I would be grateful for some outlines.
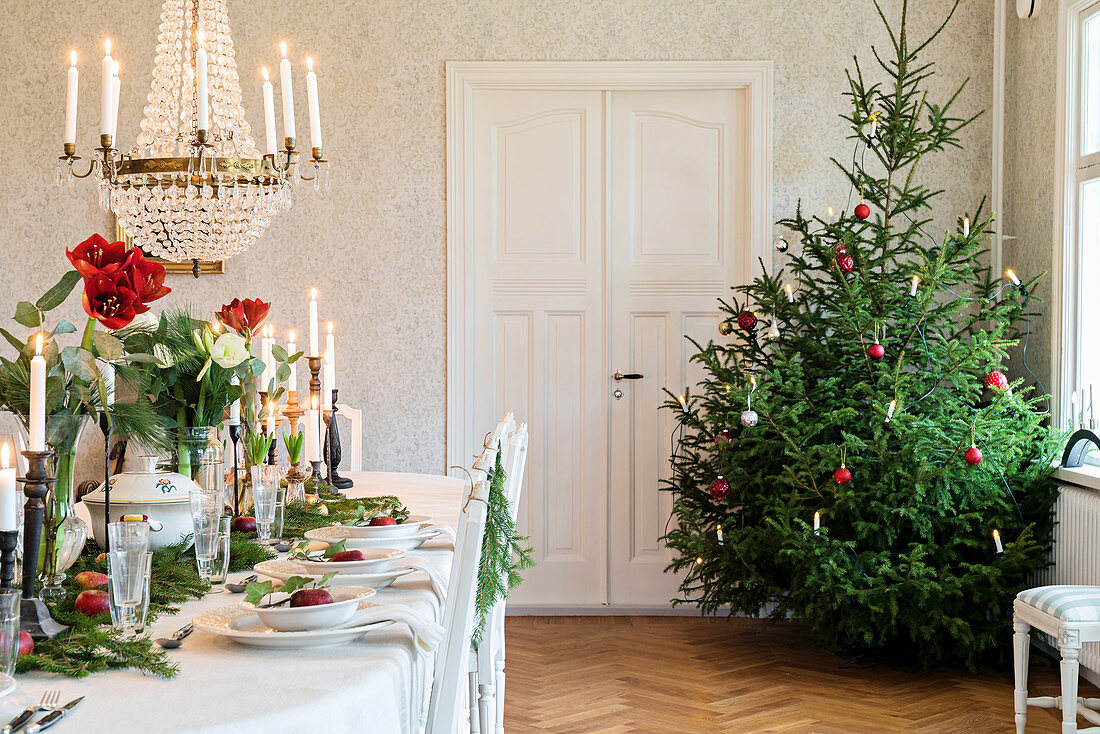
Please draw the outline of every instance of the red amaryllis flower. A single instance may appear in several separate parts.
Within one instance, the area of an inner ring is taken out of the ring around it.
[[[246,339],[250,339],[259,329],[270,309],[270,303],[266,303],[259,299],[234,299],[231,303],[223,305],[217,316],[226,327],[235,331]]]
[[[86,313],[109,329],[118,329],[129,325],[137,313],[135,305],[139,303],[137,295],[130,286],[129,281],[124,272],[114,272],[114,278],[101,272],[86,280],[84,284],[83,306]]]
[[[109,275],[129,269],[135,250],[127,250],[124,242],[108,242],[98,234],[94,234],[72,250],[66,250],[66,255],[76,270],[87,280],[101,273]]]
[[[170,288],[164,285],[166,271],[163,265],[147,260],[142,252],[135,247],[129,271],[132,288],[137,297],[138,302],[135,306],[137,313],[144,313],[149,310],[146,304],[163,297],[171,292]]]

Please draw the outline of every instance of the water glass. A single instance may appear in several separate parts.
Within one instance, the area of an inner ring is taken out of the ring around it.
[[[274,515],[271,532],[271,543],[276,543],[282,540],[283,533],[285,522],[285,512],[288,488],[283,486],[280,482],[276,490],[276,495]]]
[[[268,543],[271,538],[272,526],[275,519],[275,511],[277,495],[280,484],[279,467],[272,465],[264,465],[260,467],[254,467],[252,492],[258,539],[262,543]],[[260,481],[255,481],[258,473]],[[261,472],[256,472],[256,468],[260,468]]]
[[[110,552],[143,554],[148,551],[150,526],[148,522],[140,521],[122,521],[108,523],[108,538]]]
[[[217,554],[218,536],[223,507],[223,499],[221,489],[197,489],[190,491],[189,495],[193,526],[194,547],[199,575],[202,580],[209,582],[211,565]]]
[[[229,568],[230,554],[230,533],[231,517],[225,516],[218,520],[218,534],[215,549],[215,554],[209,564],[209,580],[213,587],[210,593],[221,593],[225,591],[220,585],[225,582]]]
[[[16,684],[13,676],[18,656],[18,647],[20,624],[20,609],[21,591],[17,589],[1,589],[0,594],[0,696],[6,695],[15,689]]]
[[[124,636],[131,637],[144,631],[148,611],[152,554],[148,552],[139,554],[123,553],[112,551],[108,555],[108,584],[110,611],[113,624],[123,630]]]

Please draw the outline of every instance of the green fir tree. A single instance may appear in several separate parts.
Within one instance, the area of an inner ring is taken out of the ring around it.
[[[707,376],[682,402],[672,397],[666,407],[680,414],[683,426],[666,489],[675,493],[675,521],[665,540],[677,556],[670,568],[683,572],[682,600],[715,609],[804,619],[820,641],[903,654],[927,666],[952,660],[973,664],[992,650],[1007,651],[1012,600],[1033,570],[1044,565],[1052,531],[1050,466],[1058,438],[1046,428],[1048,397],[1026,383],[1024,365],[999,366],[1027,329],[1029,281],[1016,287],[989,271],[985,246],[992,222],[977,205],[966,223],[936,239],[928,236],[937,191],[920,183],[919,171],[927,156],[959,148],[959,132],[977,116],[955,115],[963,86],[942,105],[930,101],[925,86],[934,69],[918,58],[944,27],[915,42],[906,31],[907,2],[902,3],[900,25],[892,26],[875,2],[892,44],[891,54],[874,53],[875,70],[866,74],[857,59],[848,75],[846,119],[856,153],[851,162],[833,161],[868,208],[843,212],[834,221],[798,212],[779,223],[790,231],[791,246],[778,243],[777,267],[724,302],[723,338],[698,347],[695,357]],[[999,369],[1014,376],[1008,389],[984,389],[987,375]],[[995,550],[994,530],[1004,551]]]

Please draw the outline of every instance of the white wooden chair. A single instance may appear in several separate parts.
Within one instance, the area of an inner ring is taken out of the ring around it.
[[[1100,725],[1079,730],[1076,723],[1078,714],[1094,724],[1100,724],[1100,699],[1078,697],[1079,654],[1084,643],[1100,641],[1100,586],[1055,585],[1034,588],[1020,592],[1014,603],[1013,637],[1015,686],[1014,697],[1015,719],[1017,734],[1024,734],[1027,706],[1062,709],[1062,734],[1100,733]],[[1027,689],[1030,642],[1030,631],[1033,627],[1054,637],[1061,655],[1061,696],[1028,697]]]

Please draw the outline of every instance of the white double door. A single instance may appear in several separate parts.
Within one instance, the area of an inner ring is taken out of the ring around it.
[[[717,299],[749,272],[747,97],[744,90],[598,91],[482,89],[468,101],[465,200],[473,242],[469,280],[474,326],[474,425],[489,428],[506,409],[529,423],[531,443],[520,513],[521,532],[531,537],[537,564],[511,598],[513,604],[569,608],[610,604],[621,607],[667,606],[681,580],[664,570],[671,557],[660,541],[670,519],[673,495],[658,488],[668,476],[675,413],[660,408],[666,388],[676,395],[700,377],[686,334],[704,343],[717,335]]]

